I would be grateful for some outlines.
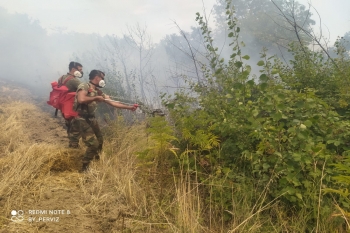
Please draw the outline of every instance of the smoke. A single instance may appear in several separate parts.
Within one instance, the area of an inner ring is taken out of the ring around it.
[[[40,26],[38,21],[33,21],[29,19],[27,15],[21,14],[10,14],[0,7],[0,49],[1,53],[0,60],[1,79],[13,81],[26,86],[34,91],[39,95],[47,95],[51,88],[50,82],[56,80],[62,75],[68,72],[68,65],[74,54],[79,54],[95,45],[97,40],[95,35],[80,34],[76,33],[64,34],[53,34],[49,36],[45,30]]]
[[[165,85],[166,81],[166,68],[167,58],[163,47],[148,41],[149,45],[145,46],[144,41],[132,42],[131,35],[126,35],[122,38],[108,35],[103,37],[97,34],[69,33],[55,33],[48,35],[47,31],[40,26],[39,22],[30,20],[28,16],[24,14],[10,14],[2,8],[0,8],[0,49],[1,53],[0,60],[0,68],[1,72],[0,79],[13,81],[19,84],[23,85],[32,90],[38,95],[47,97],[51,89],[50,83],[68,72],[68,65],[70,61],[76,61],[81,63],[85,74],[83,80],[87,81],[88,73],[94,69],[100,69],[106,72],[106,76],[109,80],[108,84],[120,94],[137,97],[140,93],[146,93],[144,95],[150,102],[158,97],[160,93],[159,86]],[[134,38],[141,35],[133,34]],[[143,53],[140,54],[140,47]]]
[[[68,33],[59,32],[48,34],[46,30],[41,27],[38,21],[34,21],[24,14],[10,14],[4,9],[0,7],[0,68],[1,72],[0,79],[15,81],[31,89],[39,95],[47,96],[51,89],[50,83],[68,72],[68,65],[70,61],[76,61],[82,63],[85,74],[83,80],[87,80],[88,72],[93,69],[100,69],[105,72],[110,90],[114,89],[116,93],[128,98],[145,98],[149,104],[154,103],[162,92],[172,93],[178,88],[185,86],[183,78],[195,81],[203,77],[201,64],[209,64],[206,56],[207,50],[201,30],[194,27],[187,31],[182,31],[178,34],[167,35],[157,44],[152,42],[152,38],[146,26],[129,27],[130,31],[121,37],[110,35],[102,36],[98,34]],[[254,73],[258,73],[257,61],[260,60],[260,53],[263,47],[268,47],[270,56],[276,54],[282,59],[288,60],[289,56],[285,48],[289,41],[295,41],[295,35],[291,32],[286,32],[284,28],[276,26],[276,21],[281,24],[282,20],[278,17],[278,10],[271,5],[270,1],[264,0],[252,1],[234,0],[237,10],[236,15],[241,32],[239,40],[244,42],[246,46],[242,50],[242,55],[249,54],[250,60],[246,63],[251,65]],[[227,36],[228,32],[225,17],[225,5],[223,0],[219,0],[211,17],[215,18],[216,25],[209,25],[214,39],[214,44],[218,47],[220,55],[228,62],[233,48],[227,45],[232,42]],[[298,5],[296,18],[299,22],[308,23],[308,30],[313,22],[305,7]],[[289,5],[281,5],[285,11],[290,13]],[[144,36],[142,41],[139,36]]]

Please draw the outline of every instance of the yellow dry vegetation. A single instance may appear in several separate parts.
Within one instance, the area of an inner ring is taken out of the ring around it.
[[[81,166],[81,159],[85,149],[69,149],[59,141],[55,143],[42,131],[43,138],[40,139],[41,132],[27,122],[34,122],[29,119],[39,113],[45,122],[49,121],[50,116],[31,103],[6,101],[0,107],[0,207],[0,232],[119,232],[123,231],[142,232],[155,232],[149,220],[150,211],[147,206],[147,196],[136,176],[137,171],[136,152],[145,147],[147,139],[143,124],[131,127],[120,124],[113,125],[115,132],[110,133],[104,148],[109,153],[102,153],[100,161],[93,162],[89,171],[83,174],[78,172]],[[36,214],[35,210],[61,210],[70,211],[70,214],[53,215],[47,214]],[[11,210],[24,210],[24,221],[11,220]],[[40,129],[49,131],[54,123],[65,133],[63,128],[55,121],[49,127]],[[52,217],[59,217],[58,222]],[[33,134],[37,135],[34,139]]]
[[[67,140],[57,140],[67,134],[59,122],[47,113],[41,111],[39,107],[27,102],[13,101],[8,100],[0,104],[0,232],[137,232],[199,232],[199,208],[197,197],[192,194],[194,190],[188,181],[189,176],[177,177],[172,177],[171,172],[167,171],[169,179],[163,178],[164,174],[157,174],[157,169],[141,166],[137,158],[138,152],[145,150],[151,142],[146,132],[146,126],[143,122],[129,127],[120,119],[109,125],[106,134],[104,147],[100,161],[94,161],[87,173],[78,173],[81,166],[81,159],[85,150],[82,144],[80,149],[67,149]],[[13,210],[22,210],[24,219],[18,219],[19,213],[11,219]],[[49,210],[64,210],[66,214],[50,214]]]

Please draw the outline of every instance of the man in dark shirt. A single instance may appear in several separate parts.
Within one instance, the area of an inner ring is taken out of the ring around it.
[[[68,89],[68,92],[76,92],[76,91],[78,87],[81,83],[80,79],[83,75],[83,67],[80,63],[71,61],[69,64],[69,73],[60,77],[58,80],[58,85],[61,86],[65,85]],[[77,148],[79,146],[72,142],[70,135],[70,130],[72,119],[65,119],[65,123],[67,128],[67,132],[69,140],[69,147],[73,148]]]
[[[82,72],[83,67],[80,63],[76,62],[70,62],[69,67],[69,73],[60,77],[58,81],[58,85],[60,86],[64,83],[67,78],[72,77],[64,84],[69,90],[69,92],[76,92],[77,89],[81,82],[80,79],[83,75],[83,70]]]

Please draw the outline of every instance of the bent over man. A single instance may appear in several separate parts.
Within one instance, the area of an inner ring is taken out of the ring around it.
[[[97,70],[92,70],[89,75],[89,83],[81,83],[78,87],[73,108],[78,114],[78,116],[72,120],[70,131],[70,140],[74,144],[78,145],[80,136],[82,137],[84,142],[87,147],[83,160],[82,172],[87,169],[89,164],[94,158],[99,159],[98,153],[101,151],[103,142],[102,134],[95,116],[95,112],[97,107],[97,102],[105,102],[110,105],[119,108],[133,110],[131,111],[137,110],[135,106],[124,105],[116,102],[104,101],[110,97],[106,95],[99,89],[105,86],[104,78],[105,74],[101,71]]]

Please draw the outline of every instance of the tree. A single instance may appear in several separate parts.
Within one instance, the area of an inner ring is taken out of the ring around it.
[[[153,72],[153,68],[151,62],[154,50],[154,45],[150,36],[147,32],[147,27],[142,27],[138,24],[134,27],[128,27],[128,35],[125,35],[124,38],[129,44],[132,48],[136,50],[138,55],[136,60],[138,64],[137,66],[138,76],[139,85],[141,96],[142,101],[147,102],[147,95],[146,93],[147,85],[152,85],[151,82]]]
[[[350,54],[349,55],[350,47],[350,31],[346,33],[345,34],[341,39],[343,40],[343,41],[345,49],[348,51],[348,57]]]
[[[165,39],[161,43],[164,47],[168,56],[169,60],[172,62],[172,66],[169,67],[169,71],[171,74],[171,80],[177,88],[186,86],[183,80],[184,75],[188,80],[199,82],[204,77],[201,71],[201,67],[208,62],[206,56],[206,51],[202,35],[199,28],[192,28],[190,32],[186,32],[181,29],[180,26],[175,23],[178,28],[180,32],[180,35],[175,34],[167,35]]]
[[[116,97],[126,99],[132,99],[136,97],[136,95],[133,95],[133,76],[134,72],[130,63],[130,59],[131,53],[129,44],[125,40],[124,38],[119,38],[114,35],[106,35],[105,37],[100,39],[98,50],[95,57],[99,67],[102,67],[102,70],[106,72],[106,76],[108,83],[109,81],[108,87],[109,93]]]
[[[278,54],[283,48],[287,48],[289,43],[299,40],[293,28],[285,18],[294,21],[303,27],[307,31],[311,31],[311,26],[316,23],[311,19],[312,15],[310,9],[294,0],[287,1],[285,0],[277,0],[273,2],[269,0],[251,0],[247,1],[243,0],[233,0],[232,4],[235,10],[235,16],[238,21],[238,27],[242,28],[240,35],[245,44],[250,44],[246,49],[247,53],[253,54],[265,47],[268,49],[270,54]],[[219,0],[217,5],[214,8],[214,12],[217,30],[216,29],[214,38],[218,39],[223,43],[223,39],[226,33],[225,26],[225,9],[226,5],[225,0]],[[305,41],[305,43],[309,43],[311,41],[305,34],[299,33],[302,34],[300,40]]]

